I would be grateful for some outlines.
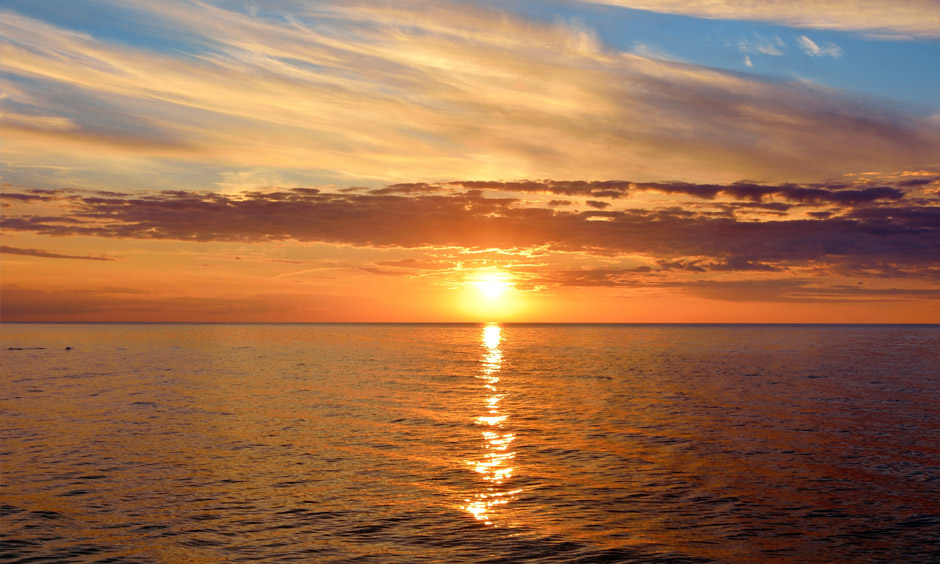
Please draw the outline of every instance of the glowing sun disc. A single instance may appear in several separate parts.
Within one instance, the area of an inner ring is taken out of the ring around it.
[[[479,289],[482,294],[488,298],[495,299],[503,295],[505,291],[512,287],[511,283],[505,279],[505,276],[497,274],[485,274],[474,281],[474,285]]]

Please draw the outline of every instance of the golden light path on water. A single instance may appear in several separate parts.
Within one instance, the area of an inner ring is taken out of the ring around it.
[[[463,508],[476,518],[488,525],[493,525],[492,515],[496,507],[509,503],[520,493],[520,489],[511,490],[506,488],[506,483],[512,476],[515,469],[512,463],[516,453],[510,449],[515,438],[514,434],[505,430],[506,415],[500,410],[500,402],[507,396],[499,390],[500,374],[502,363],[502,353],[500,349],[501,329],[497,324],[490,324],[483,327],[482,338],[483,353],[480,373],[477,377],[482,380],[486,395],[484,399],[485,412],[475,418],[475,423],[482,427],[483,451],[478,459],[465,461],[473,470],[480,474],[485,484],[483,489],[467,502]]]

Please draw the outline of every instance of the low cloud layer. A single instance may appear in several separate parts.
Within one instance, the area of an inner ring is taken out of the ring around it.
[[[811,204],[854,205],[882,200],[899,200],[905,194],[900,188],[889,186],[850,187],[847,183],[830,183],[803,185],[793,184],[768,185],[746,182],[738,182],[726,185],[710,184],[697,184],[685,182],[652,182],[638,183],[623,181],[561,181],[544,180],[540,181],[500,182],[473,181],[454,182],[449,185],[474,189],[545,193],[572,196],[585,196],[615,198],[628,197],[639,192],[658,192],[666,194],[678,194],[711,200],[720,195],[756,203],[775,198],[789,202]],[[441,185],[423,184],[423,190],[428,192],[441,189]],[[918,179],[927,183],[935,179]],[[395,190],[397,185],[384,190]],[[412,188],[420,185],[411,184],[407,186]]]
[[[487,182],[471,181],[432,185],[399,185],[364,193],[343,193],[301,188],[233,195],[169,191],[139,195],[65,191],[7,191],[1,198],[15,205],[3,224],[6,231],[64,237],[75,236],[203,242],[224,241],[257,243],[287,240],[385,248],[455,247],[473,250],[541,248],[599,256],[638,254],[659,262],[655,269],[694,272],[776,272],[813,266],[843,273],[860,272],[935,278],[940,250],[940,207],[935,200],[907,195],[926,184],[907,180],[873,186],[835,184],[795,185],[653,183],[556,181]],[[583,207],[553,200],[540,204],[524,199],[532,193],[588,197]],[[650,192],[694,198],[683,205],[637,199]],[[761,221],[747,214],[756,212],[772,214]],[[15,212],[21,206],[30,206],[28,212]]]
[[[598,288],[623,288],[647,290],[654,289],[678,289],[689,295],[708,299],[735,302],[833,303],[870,302],[877,301],[889,302],[927,300],[940,300],[940,288],[926,288],[868,287],[861,285],[821,285],[819,280],[792,277],[788,278],[717,280],[693,280],[675,281],[651,275],[649,270],[590,269],[584,270],[553,272],[535,281],[540,284],[573,287]]]

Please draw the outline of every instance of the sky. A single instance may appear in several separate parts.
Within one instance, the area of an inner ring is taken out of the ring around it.
[[[0,0],[0,215],[0,321],[198,321],[207,322],[404,321],[787,323],[938,323],[940,314],[940,0],[807,0],[797,1],[663,0],[400,2],[268,0]]]

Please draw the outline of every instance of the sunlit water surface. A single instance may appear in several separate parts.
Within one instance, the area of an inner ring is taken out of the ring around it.
[[[7,562],[615,562],[940,562],[940,327],[881,326],[169,325],[34,325],[2,326],[2,561]]]

